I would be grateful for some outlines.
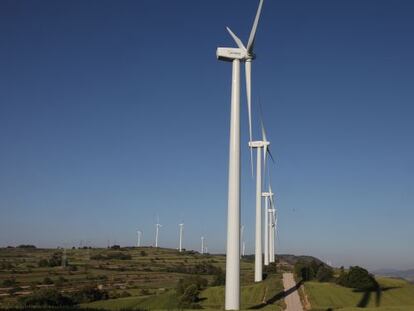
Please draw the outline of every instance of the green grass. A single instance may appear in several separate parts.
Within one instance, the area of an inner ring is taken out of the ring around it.
[[[242,286],[241,291],[241,309],[247,309],[251,307],[260,305],[280,292],[283,291],[283,287],[280,274],[270,277],[261,283]],[[207,308],[219,310],[224,309],[224,286],[218,287],[210,287],[203,291],[200,297],[205,299],[201,304],[206,310]],[[270,309],[275,310],[282,310],[282,306],[284,305],[283,301],[277,301],[274,303],[263,307],[262,310]]]
[[[378,281],[382,289],[380,296],[378,308],[377,309],[376,300],[377,296],[376,292],[365,293],[361,292],[357,292],[352,289],[343,287],[332,283],[327,283],[309,282],[305,283],[306,293],[310,301],[313,310],[326,310],[330,308],[337,310],[351,311],[374,308],[379,311],[383,311],[414,310],[414,286],[405,281],[401,280],[386,278],[379,278]],[[361,303],[367,308],[357,308]]]
[[[171,291],[172,292],[168,292],[154,296],[140,297],[130,297],[114,299],[99,301],[81,305],[81,307],[96,308],[102,308],[110,310],[117,310],[129,308],[140,308],[153,310],[160,309],[169,309],[169,310],[177,308],[177,298],[175,292]]]

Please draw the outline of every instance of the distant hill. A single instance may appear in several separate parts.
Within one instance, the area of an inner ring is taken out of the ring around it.
[[[315,257],[311,256],[300,255],[300,256],[288,254],[276,254],[276,259],[278,259],[278,260],[286,263],[293,266],[298,260],[308,262],[315,261],[319,264],[321,263],[325,265],[327,264]],[[254,261],[255,255],[251,254],[253,255],[249,255],[243,256],[243,259],[250,261]]]
[[[371,271],[373,274],[381,276],[393,277],[398,278],[402,278],[407,280],[410,282],[414,283],[414,269],[405,270],[387,269],[379,269],[377,270]]]

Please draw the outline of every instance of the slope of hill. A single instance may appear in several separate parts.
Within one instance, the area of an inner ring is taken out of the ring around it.
[[[414,310],[414,286],[403,280],[385,278],[376,278],[381,287],[381,291],[360,291],[344,287],[331,283],[307,282],[305,285],[306,293],[311,304],[313,310],[324,310],[331,309],[348,311],[359,310],[354,308],[374,308],[378,311],[393,310],[399,310],[403,311]]]
[[[182,252],[172,249],[145,247],[131,247],[112,249],[66,249],[67,264],[63,266],[64,253],[62,249],[20,249],[14,248],[0,249],[0,308],[13,307],[18,306],[19,299],[29,296],[41,289],[47,288],[63,293],[70,294],[89,285],[107,292],[110,299],[82,303],[81,307],[92,307],[115,310],[124,309],[177,309],[179,297],[176,292],[177,283],[182,279],[197,275],[206,281],[208,285],[200,294],[202,307],[207,309],[213,306],[221,306],[224,301],[224,286],[212,286],[213,281],[221,274],[225,267],[225,257],[221,255],[200,254],[194,251]],[[248,260],[241,259],[242,306],[249,307],[259,305],[263,308],[271,307],[275,310],[282,310],[283,300],[273,301],[268,304],[260,305],[265,301],[275,296],[282,290],[282,286],[280,274],[271,273],[264,283],[254,284],[254,263]]]
[[[412,283],[414,283],[414,269],[405,270],[387,269],[378,269],[380,270],[376,270],[372,271],[372,273],[378,276],[385,276],[389,277],[402,278],[407,280],[411,282]]]

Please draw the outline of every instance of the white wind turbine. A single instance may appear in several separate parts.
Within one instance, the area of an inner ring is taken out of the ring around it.
[[[201,254],[204,254],[204,249],[205,251],[204,244],[204,240],[205,240],[204,236],[201,236]]]
[[[264,222],[264,265],[267,266],[269,265],[269,239],[270,229],[269,231],[270,226],[269,219],[270,219],[269,214],[270,213],[268,205],[268,199],[270,195],[269,192],[263,192],[262,195],[263,196],[265,201],[264,214],[265,217]]]
[[[141,245],[142,234],[143,234],[141,230],[137,230],[137,247],[140,247]]]
[[[231,103],[229,155],[228,200],[227,231],[226,272],[225,301],[225,310],[239,310],[240,306],[240,201],[240,62],[245,62],[246,87],[249,121],[249,132],[250,142],[252,138],[251,113],[251,63],[255,56],[253,49],[256,31],[263,3],[263,0],[260,0],[259,5],[246,48],[240,39],[228,28],[226,28],[236,43],[237,48],[219,47],[216,53],[218,59],[224,61],[232,62],[232,80]]]
[[[182,246],[183,230],[184,224],[182,223],[180,223],[179,226],[179,252],[182,252]]]
[[[269,260],[271,263],[275,262],[275,236],[277,228],[277,221],[276,210],[273,197],[275,196],[272,192],[270,184],[269,186],[269,190],[270,194],[271,194],[269,198],[271,207],[269,216],[271,216],[270,223],[270,234],[269,239],[270,251],[270,255]]]
[[[156,249],[158,247],[159,235],[159,230],[162,226],[163,225],[159,224],[159,218],[156,225],[156,232],[155,241],[155,245]]]
[[[267,139],[266,133],[263,121],[261,121],[262,140],[258,141],[250,141],[248,145],[252,148],[256,148],[257,152],[256,161],[257,159],[256,168],[256,221],[255,244],[255,282],[259,282],[262,281],[262,229],[262,206],[261,208],[262,197],[265,197],[265,233],[264,254],[265,252],[264,261],[265,265],[269,264],[265,256],[268,254],[268,243],[267,239],[268,233],[268,202],[265,195],[262,192],[262,185],[263,181],[262,174],[262,151],[263,153],[263,172],[266,172],[266,165],[267,155],[269,155],[273,162],[273,158],[270,151],[270,143]]]

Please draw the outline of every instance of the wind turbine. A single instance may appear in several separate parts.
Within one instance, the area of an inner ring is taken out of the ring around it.
[[[205,240],[204,236],[201,236],[201,254],[204,254],[204,240]]]
[[[269,242],[270,248],[270,256],[269,261],[273,263],[274,261],[275,263],[275,235],[277,228],[277,223],[276,210],[273,198],[274,194],[272,192],[270,184],[269,186],[269,190],[270,194],[271,194],[269,198],[271,207],[269,216],[271,216],[270,223],[270,238]]]
[[[141,230],[137,230],[137,247],[140,247],[141,245],[142,232]]]
[[[269,246],[270,225],[270,211],[268,205],[269,198],[270,194],[269,192],[263,192],[262,195],[263,196],[265,201],[264,214],[265,218],[264,223],[264,265],[267,266],[269,265],[269,257],[270,259],[269,253],[270,255]]]
[[[185,224],[181,223],[179,225],[179,252],[182,252],[182,243],[183,231],[183,227],[184,225]]]
[[[227,27],[228,31],[238,47],[237,48],[219,47],[217,49],[216,55],[218,59],[223,61],[232,62],[232,79],[230,125],[229,158],[228,199],[227,232],[226,273],[225,300],[225,310],[239,310],[240,306],[240,62],[245,62],[246,89],[249,121],[249,132],[250,142],[252,138],[251,113],[251,63],[255,56],[253,50],[257,26],[259,21],[263,0],[260,0],[246,48],[240,39]],[[252,150],[250,150],[251,156],[252,159]]]
[[[160,223],[159,225],[159,221],[158,219],[156,226],[156,230],[155,245],[156,249],[158,246],[159,232],[159,228],[163,226]]]

